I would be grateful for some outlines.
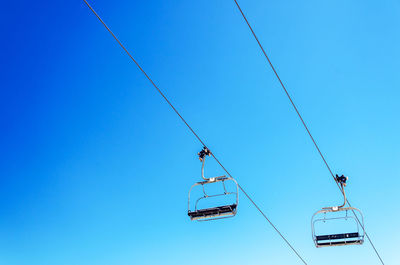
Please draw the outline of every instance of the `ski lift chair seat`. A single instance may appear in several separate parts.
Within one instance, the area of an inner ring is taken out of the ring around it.
[[[215,218],[219,218],[225,216],[229,216],[234,215],[236,214],[237,204],[233,204],[231,205],[227,205],[209,208],[196,210],[197,211],[190,211],[189,210],[188,215],[191,219],[192,220],[206,219]]]
[[[330,234],[332,235],[322,235],[316,236],[316,243],[317,247],[330,246],[354,245],[359,245],[363,243],[363,237],[358,232],[354,232],[355,233]]]

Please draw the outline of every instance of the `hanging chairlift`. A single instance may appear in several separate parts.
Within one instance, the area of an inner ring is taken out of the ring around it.
[[[336,175],[336,180],[339,185],[340,183],[341,190],[344,197],[344,202],[341,206],[326,207],[319,211],[318,211],[313,215],[311,223],[312,229],[312,237],[316,247],[328,247],[332,246],[355,245],[359,245],[363,244],[365,232],[364,229],[364,221],[362,213],[359,209],[351,207],[344,207],[347,201],[344,189],[348,177]],[[322,226],[334,225],[339,223],[342,220],[344,224],[353,226],[351,232],[339,233],[322,233],[324,234],[316,233],[315,227],[319,225]],[[348,212],[353,212],[355,216],[349,216]]]
[[[201,163],[202,161],[201,175],[204,181],[198,182],[193,185],[192,186],[189,191],[188,204],[188,215],[191,220],[205,221],[226,218],[235,216],[237,212],[238,200],[238,185],[235,179],[231,177],[222,176],[211,178],[204,178],[204,169],[205,159],[207,155],[210,156],[211,152],[205,146],[202,151],[198,153]],[[230,196],[235,198],[235,201],[233,203],[209,208],[199,208],[198,206],[200,201],[205,201],[211,198],[219,197],[220,198],[226,198]],[[191,206],[191,194],[194,187],[201,186],[202,190],[202,196],[195,201],[194,206],[195,207]],[[206,193],[205,185],[220,185],[223,189],[223,193],[211,194]],[[236,186],[236,191],[228,191],[226,183],[231,182]]]

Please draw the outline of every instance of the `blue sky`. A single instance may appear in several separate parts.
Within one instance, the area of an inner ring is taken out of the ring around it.
[[[2,2],[0,13],[2,80],[0,103],[0,264],[14,265],[163,264],[302,264],[241,193],[237,217],[211,222],[191,222],[187,216],[187,192],[193,183],[200,180],[200,164],[196,156],[201,146],[101,25],[82,1]],[[311,239],[310,218],[315,211],[340,201],[340,194],[279,85],[232,1],[99,1],[89,1],[222,162],[306,260],[310,264],[352,264],[380,264],[370,245],[316,249]],[[400,23],[398,19],[400,5],[398,1],[271,1],[249,0],[240,2],[250,21],[334,171],[349,176],[348,199],[364,213],[367,231],[387,264],[397,264],[399,259],[397,243],[400,233],[398,225],[400,134],[399,113]],[[207,174],[224,174],[212,160],[207,165]]]

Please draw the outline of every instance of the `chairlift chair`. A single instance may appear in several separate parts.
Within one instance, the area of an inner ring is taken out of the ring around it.
[[[238,200],[238,185],[235,179],[231,177],[221,176],[217,177],[209,178],[204,177],[204,169],[205,159],[208,154],[208,157],[211,153],[205,146],[199,154],[199,158],[202,163],[201,174],[203,181],[198,182],[192,185],[189,191],[188,202],[188,215],[191,220],[204,221],[213,220],[231,217],[235,216],[237,212]],[[224,205],[207,208],[199,208],[198,205],[201,200],[206,200],[211,198],[220,197],[226,197],[228,196],[231,195],[235,197],[235,201],[233,203]],[[193,207],[191,204],[191,194],[194,187],[201,186],[203,195],[196,200]],[[208,185],[215,185],[221,184],[223,191],[222,193],[212,194],[207,194],[205,186]],[[224,183],[231,182],[236,186],[235,191],[229,191]]]
[[[365,232],[364,227],[364,220],[362,212],[358,209],[353,207],[344,207],[347,201],[344,189],[346,185],[347,177],[336,175],[336,180],[340,185],[342,193],[344,197],[344,202],[341,206],[326,207],[316,212],[312,217],[311,224],[312,232],[312,236],[314,243],[317,248],[334,246],[355,245],[359,245],[363,244]],[[327,225],[328,222],[333,224],[339,221],[344,221],[352,226],[352,230],[351,232],[324,234],[317,233],[315,228],[316,224],[323,225]],[[353,212],[354,216],[350,216],[348,212]]]

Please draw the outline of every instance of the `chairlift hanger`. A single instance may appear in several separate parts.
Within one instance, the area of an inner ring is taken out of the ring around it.
[[[206,156],[210,156],[211,154],[210,150],[206,146],[198,153],[199,159],[202,163],[201,172],[201,176],[203,180],[192,185],[189,191],[188,202],[188,215],[191,220],[205,221],[226,218],[235,216],[237,212],[238,200],[238,184],[234,178],[230,177],[226,177],[225,175],[216,177],[208,178],[204,177],[204,170],[205,160]],[[214,197],[225,197],[231,195],[235,195],[235,201],[231,204],[225,204],[225,205],[208,208],[198,208],[198,203],[202,200]],[[194,205],[194,209],[192,210],[190,203],[192,189],[197,186],[201,186],[203,195],[197,199]],[[213,194],[209,194],[206,192],[205,185],[212,185],[217,183],[221,184],[223,188],[223,193]],[[236,187],[236,191],[228,191],[225,182],[233,182]]]
[[[348,179],[348,177],[336,175],[335,179],[340,186],[344,199],[344,201],[342,205],[330,207],[325,207],[315,213],[312,217],[311,223],[312,231],[312,236],[314,243],[317,248],[324,247],[336,246],[353,245],[359,245],[363,244],[365,232],[364,227],[364,220],[362,212],[358,209],[353,207],[345,207],[347,202],[344,188]],[[324,224],[328,222],[333,223],[342,220],[353,224],[353,230],[355,225],[355,232],[347,232],[336,234],[317,234],[315,230],[315,224],[320,223]],[[349,216],[348,212],[353,210],[354,214],[358,214],[361,218],[359,223],[356,216]],[[340,213],[343,213],[344,211],[345,215],[341,217]],[[328,217],[332,215],[334,217]]]

